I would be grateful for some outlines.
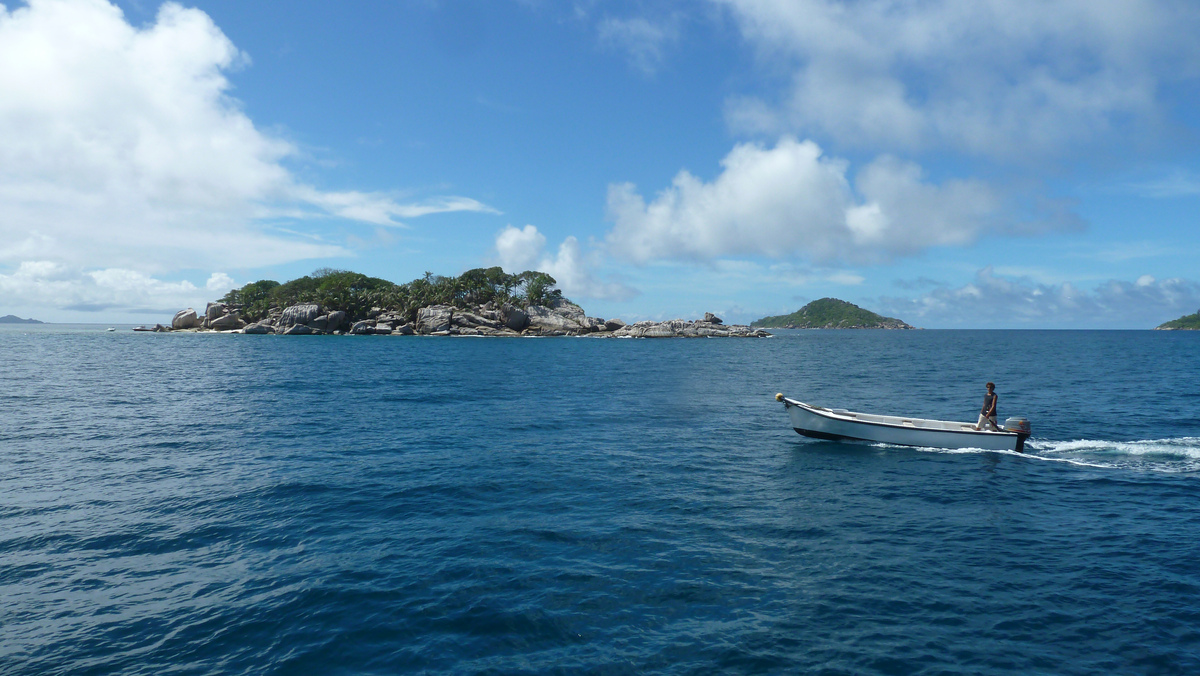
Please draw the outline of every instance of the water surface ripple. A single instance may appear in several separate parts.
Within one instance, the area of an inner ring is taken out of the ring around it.
[[[142,334],[51,326],[0,330],[0,674],[451,673],[1195,674],[1200,662],[1200,333],[1051,331],[787,332],[766,340],[678,340],[335,338]],[[790,430],[775,391],[823,406],[972,420],[987,379],[998,383],[1001,416],[1026,414],[1035,426],[1029,454],[938,451],[806,440]]]

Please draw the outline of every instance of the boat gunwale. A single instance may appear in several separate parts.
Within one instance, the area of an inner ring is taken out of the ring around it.
[[[783,401],[787,404],[798,406],[816,415],[842,422],[846,422],[904,430],[913,430],[956,434],[1019,437],[1024,433],[1003,430],[969,430],[940,428],[909,426],[898,423],[890,423],[871,421],[836,413],[829,409],[813,406],[800,401],[784,397]],[[898,416],[880,416],[891,417],[901,420],[947,423],[958,425],[970,425],[970,423],[955,421],[941,421],[929,419],[913,418],[905,418]],[[857,416],[860,412],[846,411]],[[868,415],[880,415],[878,414],[864,414]]]

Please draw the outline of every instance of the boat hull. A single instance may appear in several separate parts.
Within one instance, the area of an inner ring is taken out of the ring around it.
[[[854,440],[908,446],[954,449],[963,448],[1023,452],[1027,434],[1004,431],[974,431],[969,423],[955,423],[883,416],[868,416],[847,411],[838,411],[811,406],[791,399],[783,399],[795,432],[808,437],[830,440]],[[876,419],[864,420],[859,417]]]

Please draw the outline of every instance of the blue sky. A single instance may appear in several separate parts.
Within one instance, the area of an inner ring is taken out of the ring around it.
[[[0,312],[54,321],[155,322],[258,278],[291,279],[321,267],[350,269],[398,281],[492,265],[545,269],[592,315],[627,319],[694,317],[711,310],[735,322],[794,310],[810,300],[832,295],[927,328],[1148,328],[1200,308],[1200,42],[1200,7],[1193,2],[1074,0],[910,3],[818,0],[581,1],[197,2],[41,0],[7,4],[0,14]]]

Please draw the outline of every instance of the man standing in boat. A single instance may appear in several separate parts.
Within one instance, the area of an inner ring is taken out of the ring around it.
[[[997,412],[996,414],[998,398],[994,390],[995,386],[993,382],[987,382],[986,387],[987,391],[985,395],[980,415],[975,427],[976,431],[987,427],[993,431],[1000,431],[996,420]]]

